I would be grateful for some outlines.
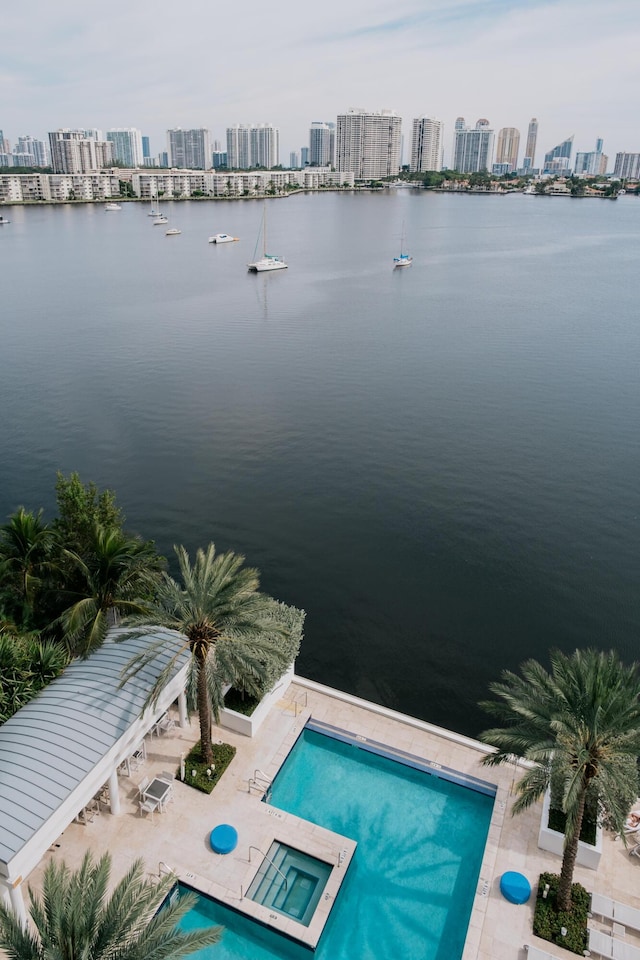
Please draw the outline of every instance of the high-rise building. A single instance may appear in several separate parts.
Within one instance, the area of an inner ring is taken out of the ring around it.
[[[212,157],[212,164],[215,169],[228,168],[228,155],[226,150],[218,149],[213,148]],[[216,141],[219,147],[221,147],[220,141]]]
[[[475,128],[465,127],[464,118],[458,118],[455,125],[454,136],[453,169],[462,173],[472,173],[490,170],[492,164],[494,147],[494,132],[489,126],[489,121],[483,118],[477,121]]]
[[[518,154],[519,150],[520,134],[516,128],[509,127],[503,128],[499,131],[497,141],[495,163],[501,165],[507,164],[510,169],[506,172],[511,172],[517,169]]]
[[[401,119],[394,111],[386,110],[376,113],[369,113],[362,109],[351,109],[348,113],[337,116],[336,157],[336,170],[342,172],[352,172],[357,179],[370,179],[397,175],[400,168],[401,150]]]
[[[5,139],[3,131],[4,130],[0,130],[0,153],[4,153],[9,154],[10,152],[10,144],[8,139]]]
[[[290,154],[289,165],[290,169],[298,169],[300,166],[300,161],[298,152],[292,151]]]
[[[113,163],[113,144],[108,141],[103,141],[94,137],[87,137],[84,130],[59,129],[48,134],[51,158],[51,164],[55,173],[71,174],[88,173],[108,167]],[[95,133],[99,131],[88,131]]]
[[[567,173],[570,169],[570,160],[574,136],[572,135],[545,154],[543,173],[550,174],[560,174]]]
[[[580,152],[576,153],[574,172],[578,175],[585,175],[598,176],[606,173],[608,158],[603,152],[603,140],[599,138],[596,142],[596,147],[595,151],[587,152]]]
[[[538,129],[538,122],[536,118],[532,118],[528,127],[527,138],[523,163],[523,170],[528,171],[535,167],[535,157]]]
[[[631,179],[640,179],[640,153],[632,153],[618,152],[616,156],[614,171],[614,176],[618,178]]]
[[[209,131],[204,128],[197,128],[184,130],[180,128],[174,128],[167,131],[168,154],[170,166],[180,169],[196,169],[203,170],[211,168],[211,159],[210,136]]]
[[[47,149],[45,143],[41,140],[36,139],[30,136],[18,137],[18,143],[13,152],[15,157],[21,158],[17,162],[14,160],[15,165],[40,167],[44,167],[48,165]]]
[[[413,120],[412,143],[410,165],[410,172],[440,171],[442,164],[442,151],[443,125],[440,120],[428,117],[422,117]]]
[[[141,141],[142,139],[142,151],[143,159],[151,158],[150,149],[150,138],[147,136],[142,136]]]
[[[135,128],[118,128],[107,131],[106,136],[107,141],[113,142],[114,148],[114,159],[127,167],[134,168],[142,166],[144,156],[141,132]]]
[[[238,124],[226,129],[228,165],[230,169],[247,169],[259,167],[270,169],[279,164],[279,130],[269,124]]]
[[[309,165],[309,147],[303,146],[305,147],[301,147],[300,154],[300,159],[301,169]]]
[[[158,154],[158,165],[162,168],[169,168],[169,155],[167,151],[163,151]]]
[[[319,122],[316,121],[311,123],[309,138],[309,162],[311,166],[335,166],[335,123]]]

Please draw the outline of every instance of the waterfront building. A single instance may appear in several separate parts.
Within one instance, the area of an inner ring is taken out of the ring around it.
[[[279,164],[279,129],[274,127],[270,124],[238,124],[226,129],[228,165],[230,169],[249,169],[259,167],[269,169]]]
[[[515,128],[507,127],[499,130],[496,149],[495,163],[499,165],[508,165],[509,169],[505,172],[511,172],[517,169],[520,137],[520,132]]]
[[[310,162],[309,159],[309,147],[301,147],[300,154],[300,164],[302,168],[308,166]]]
[[[143,160],[151,158],[150,149],[150,138],[147,136],[141,136],[142,144],[142,152]]]
[[[169,167],[169,155],[167,151],[163,151],[158,154],[158,165],[161,167]]]
[[[70,174],[81,174],[99,170],[112,165],[114,156],[112,143],[93,136],[87,138],[86,133],[97,133],[100,131],[71,130],[67,128],[48,133],[51,158],[51,164],[55,173]]]
[[[572,135],[553,148],[545,154],[543,173],[548,174],[566,174],[570,169],[570,160],[574,136]]]
[[[535,166],[535,157],[538,129],[538,122],[535,117],[530,120],[528,128],[527,138],[523,163],[523,172],[530,172]]]
[[[8,167],[13,166],[13,154],[6,152],[0,152],[0,167]]]
[[[214,149],[212,155],[212,165],[214,169],[224,168],[228,168],[228,156],[227,151],[223,151],[220,149]],[[219,140],[215,142],[220,146]]]
[[[336,127],[334,123],[322,122],[312,122],[309,135],[309,163],[313,166],[335,166],[335,147]]]
[[[106,139],[114,144],[114,159],[129,168],[143,166],[144,153],[141,132],[135,128],[117,128],[107,131]],[[148,137],[146,142],[148,151]]]
[[[353,173],[356,179],[367,179],[394,176],[399,172],[401,155],[401,119],[394,111],[386,110],[376,113],[369,113],[362,109],[350,109],[348,113],[337,116],[336,157],[336,170]]]
[[[298,169],[300,166],[300,161],[298,152],[292,151],[291,153],[290,151],[289,166],[292,169]]]
[[[442,159],[443,125],[441,121],[435,118],[424,116],[413,120],[412,140],[410,164],[410,172],[418,172],[437,171],[441,169]]]
[[[618,178],[631,179],[640,179],[640,153],[634,153],[618,152],[616,156],[614,171],[614,176]]]
[[[494,131],[490,128],[488,120],[481,118],[476,123],[475,128],[470,128],[465,125],[464,118],[460,117],[456,121],[454,133],[453,169],[462,173],[472,173],[484,171],[488,171],[491,167],[494,149]]]
[[[606,169],[608,161],[608,157],[603,152],[603,140],[599,138],[596,142],[596,147],[595,151],[587,152],[578,152],[576,155],[574,171],[576,175],[586,175],[597,176],[606,174]]]
[[[167,138],[169,165],[179,169],[193,169],[198,170],[211,169],[211,160],[210,135],[206,128],[198,128],[190,129],[174,128],[167,131]]]

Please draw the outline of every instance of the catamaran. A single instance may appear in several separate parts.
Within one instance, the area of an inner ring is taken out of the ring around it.
[[[260,233],[262,233],[263,243],[263,257],[248,264],[248,270],[251,272],[263,272],[284,269],[288,266],[282,257],[267,253],[267,231],[266,208],[266,202],[263,209],[263,217],[260,231],[256,243],[256,251],[254,251],[254,257],[257,250],[260,237]]]

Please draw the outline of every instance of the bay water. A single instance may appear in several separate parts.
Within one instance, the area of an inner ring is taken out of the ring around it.
[[[488,723],[476,704],[499,673],[532,656],[546,661],[549,648],[614,647],[629,661],[640,654],[640,437],[640,324],[639,319],[640,201],[436,194],[408,189],[376,193],[310,194],[268,201],[268,252],[284,255],[290,268],[271,274],[248,275],[264,211],[262,201],[164,202],[168,226],[154,226],[147,204],[131,203],[109,213],[100,204],[8,208],[0,236],[0,519],[23,505],[54,515],[56,469],[115,490],[131,529],[154,541],[170,559],[174,543],[236,550],[261,570],[264,590],[308,611],[298,673],[473,736]],[[393,270],[403,234],[414,266]],[[240,237],[236,244],[208,244],[217,231]]]

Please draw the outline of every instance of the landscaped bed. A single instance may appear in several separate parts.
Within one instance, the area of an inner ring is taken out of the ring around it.
[[[210,794],[226,769],[231,762],[236,753],[236,748],[229,744],[223,743],[213,744],[213,763],[209,764],[202,759],[200,741],[198,741],[191,750],[185,759],[185,775],[184,782],[198,790]]]
[[[557,896],[560,877],[554,874],[544,873],[540,875],[534,914],[533,931],[535,935],[582,956],[588,945],[587,922],[591,896],[586,889],[578,883],[572,884],[572,900],[573,908],[571,912],[559,911],[557,905]]]

